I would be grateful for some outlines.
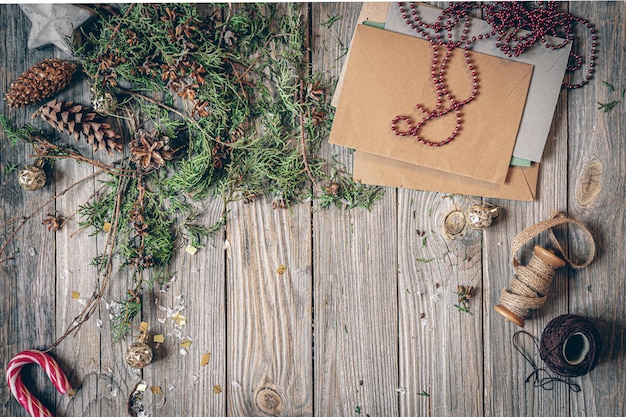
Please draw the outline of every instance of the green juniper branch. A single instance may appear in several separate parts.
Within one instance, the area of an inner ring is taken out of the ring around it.
[[[176,249],[187,243],[199,247],[225,225],[230,202],[265,197],[275,208],[284,208],[307,199],[318,199],[321,207],[370,208],[382,195],[381,187],[368,187],[354,182],[343,165],[334,160],[326,161],[317,154],[330,131],[333,112],[325,92],[332,91],[334,82],[321,72],[311,73],[300,4],[273,5],[249,4],[216,5],[208,16],[199,15],[194,4],[122,4],[118,13],[103,13],[89,26],[83,26],[83,43],[73,51],[93,85],[119,99],[118,121],[127,127],[131,156],[108,172],[102,191],[79,207],[80,225],[91,229],[93,234],[107,234],[107,224],[116,223],[114,249],[93,259],[92,263],[100,269],[110,265],[110,253],[122,257],[122,266],[132,269],[133,283],[125,299],[113,304],[111,326],[115,340],[125,336],[131,327],[131,321],[141,310],[141,293],[167,283],[171,277],[167,270]],[[218,195],[224,206],[221,216],[212,226],[198,226],[192,201]],[[152,131],[150,139],[176,151],[172,159],[143,154],[144,165],[131,155],[138,145],[140,131]],[[34,133],[26,128],[5,133],[12,143],[28,139]],[[79,157],[66,151],[56,157]],[[164,162],[159,165],[150,165],[155,160]]]

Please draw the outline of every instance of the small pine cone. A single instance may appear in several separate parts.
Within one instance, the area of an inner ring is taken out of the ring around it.
[[[5,96],[5,100],[9,107],[23,107],[30,104],[38,103],[50,97],[56,93],[64,89],[69,83],[73,75],[77,68],[76,64],[70,63],[57,58],[46,59],[38,63],[20,75],[12,84]]]
[[[123,144],[119,142],[121,136],[111,128],[110,124],[103,122],[96,112],[90,112],[88,108],[70,101],[68,102],[59,102],[52,100],[36,111],[31,117],[33,119],[38,116],[48,123],[60,132],[65,132],[71,135],[78,141],[82,135],[88,143],[92,145],[94,151],[105,149],[110,155],[115,151],[120,152],[123,148]]]
[[[158,132],[153,130],[149,132],[141,130],[137,133],[135,140],[130,143],[130,148],[131,158],[136,164],[144,169],[156,168],[165,166],[166,161],[172,160],[176,151],[171,148],[169,144],[169,138],[165,136],[159,136]]]

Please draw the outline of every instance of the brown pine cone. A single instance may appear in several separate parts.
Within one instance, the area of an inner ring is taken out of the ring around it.
[[[105,149],[110,155],[115,151],[119,152],[123,149],[123,145],[119,140],[121,136],[111,128],[110,124],[103,122],[96,112],[90,112],[88,107],[77,104],[71,101],[67,102],[59,102],[52,100],[36,111],[31,117],[33,119],[38,116],[48,123],[60,132],[65,132],[71,135],[78,141],[82,135],[88,143],[92,145],[94,151]]]
[[[130,148],[131,158],[136,164],[144,169],[150,169],[165,166],[165,161],[172,160],[176,150],[172,150],[169,144],[169,138],[165,136],[159,136],[158,132],[153,130],[149,132],[141,130],[137,133],[135,140],[130,143]]]
[[[42,60],[20,75],[12,84],[4,99],[9,107],[23,107],[30,104],[38,103],[50,97],[56,93],[64,89],[69,83],[73,75],[77,68],[75,64],[56,58]]]

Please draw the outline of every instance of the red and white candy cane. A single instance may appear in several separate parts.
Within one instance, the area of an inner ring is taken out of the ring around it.
[[[33,363],[40,365],[45,371],[55,387],[60,393],[72,395],[74,394],[69,381],[55,360],[49,354],[36,350],[25,350],[14,357],[7,366],[6,379],[12,393],[19,403],[34,417],[54,417],[52,413],[35,397],[28,391],[22,381],[20,374],[22,368],[26,365]]]

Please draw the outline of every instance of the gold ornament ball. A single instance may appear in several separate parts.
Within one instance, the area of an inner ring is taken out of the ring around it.
[[[18,173],[18,182],[20,186],[26,190],[31,191],[35,191],[41,189],[46,183],[47,178],[44,170],[40,167],[33,165],[29,165],[22,169]]]
[[[493,218],[497,217],[499,213],[499,208],[495,206],[486,205],[480,204],[473,204],[467,211],[467,222],[469,226],[473,229],[478,230],[484,230],[492,224]]]
[[[141,369],[150,364],[153,358],[153,353],[152,348],[145,343],[141,341],[137,341],[129,345],[126,356],[126,361],[128,365],[135,369]]]
[[[96,112],[102,115],[107,115],[114,114],[116,111],[118,106],[118,102],[117,98],[110,93],[101,90],[93,87],[92,86],[91,91],[93,95],[92,104],[93,107]]]

